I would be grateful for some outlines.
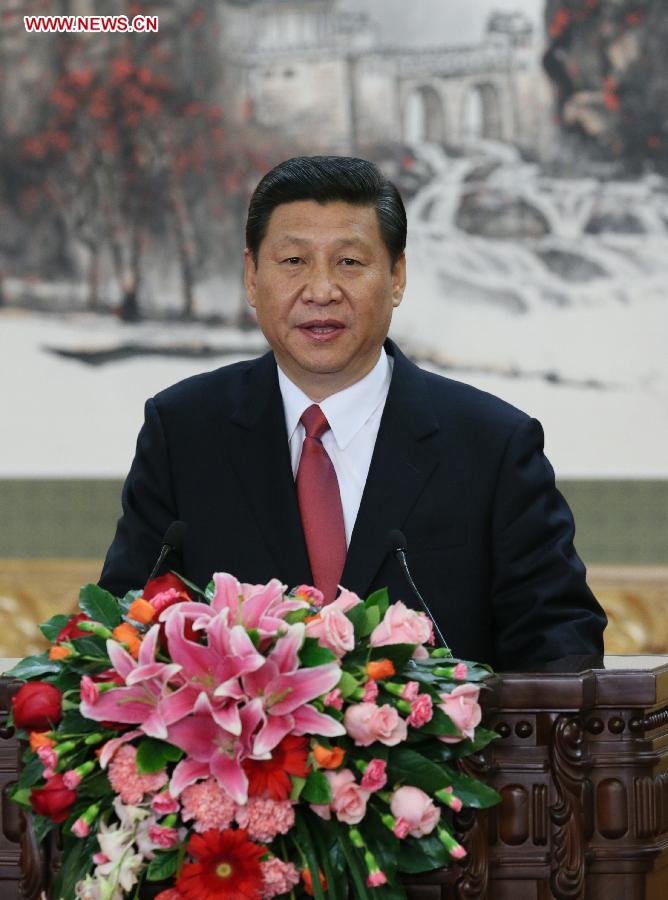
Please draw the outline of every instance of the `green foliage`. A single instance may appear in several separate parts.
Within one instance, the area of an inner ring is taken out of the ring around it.
[[[39,626],[40,630],[46,639],[51,642],[55,642],[57,636],[69,621],[70,616],[63,614],[58,614],[53,616],[46,622]]]
[[[387,588],[383,588],[374,592],[366,599],[365,604],[366,608],[370,609],[374,607],[378,608],[379,620],[383,618],[389,606],[389,593]]]
[[[410,785],[420,788],[430,795],[449,785],[448,778],[443,767],[430,760],[415,750],[399,744],[390,755],[388,766],[389,777],[391,782]]]
[[[306,781],[301,793],[301,799],[311,803],[320,805],[330,803],[332,799],[332,795],[330,785],[323,772],[319,770],[312,770],[307,777]]]
[[[105,590],[94,584],[87,584],[81,588],[79,596],[79,608],[93,620],[99,622],[112,630],[120,624],[122,619],[118,602],[114,596]]]
[[[353,675],[344,671],[339,682],[338,687],[344,699],[348,698],[359,686],[359,683]]]
[[[313,895],[316,900],[327,900],[320,884],[318,857],[312,840],[310,830],[306,823],[305,819],[299,806],[296,811],[295,821],[296,833],[296,845],[298,849],[304,856],[312,877],[313,887]]]
[[[76,894],[75,887],[78,881],[82,880],[93,868],[92,856],[100,849],[95,834],[91,834],[88,838],[80,839],[70,835],[66,836],[63,843],[62,867],[57,873],[52,894],[53,898],[74,898]]]
[[[23,680],[28,680],[38,678],[46,674],[54,674],[59,672],[62,667],[60,662],[56,661],[52,661],[48,659],[48,650],[41,653],[26,657],[5,673],[5,677],[11,677]]]
[[[148,774],[157,772],[164,768],[168,762],[177,762],[183,755],[183,751],[171,744],[154,738],[145,738],[140,743],[137,750],[136,763],[138,771],[143,774]]]
[[[465,806],[479,809],[488,808],[500,802],[500,796],[494,789],[474,778],[449,767],[443,766],[449,784],[453,787],[454,792],[462,801]]]
[[[38,756],[34,755],[21,770],[21,773],[17,781],[17,787],[19,790],[27,788],[31,788],[43,779],[44,767]]]
[[[298,655],[301,666],[308,667],[314,667],[336,661],[337,657],[332,651],[325,647],[321,647],[316,638],[306,637]]]
[[[412,644],[394,644],[390,645],[371,648],[371,660],[390,659],[394,665],[397,673],[403,672],[413,655],[416,645]]]
[[[171,851],[156,851],[155,856],[151,861],[147,869],[146,877],[148,881],[162,881],[176,874],[178,866],[178,849]]]
[[[435,833],[418,839],[408,837],[400,842],[400,847],[398,855],[398,866],[402,872],[414,874],[431,871],[448,865],[451,860],[450,855]]]

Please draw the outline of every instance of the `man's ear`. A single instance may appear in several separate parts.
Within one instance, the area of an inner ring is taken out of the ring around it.
[[[402,300],[406,284],[406,259],[405,254],[403,252],[392,268],[392,301],[395,308],[399,306]]]
[[[257,267],[251,251],[247,248],[244,251],[244,283],[248,302],[251,307],[255,308],[256,287],[257,279]]]

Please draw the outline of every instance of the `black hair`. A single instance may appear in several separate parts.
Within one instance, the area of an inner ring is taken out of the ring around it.
[[[394,266],[405,250],[407,228],[405,207],[396,186],[383,175],[375,164],[359,158],[335,156],[300,156],[281,162],[262,178],[251,197],[246,225],[246,245],[257,265],[259,247],[266,234],[270,217],[275,208],[282,204],[304,200],[313,200],[321,204],[340,201],[359,206],[375,206],[382,237]]]

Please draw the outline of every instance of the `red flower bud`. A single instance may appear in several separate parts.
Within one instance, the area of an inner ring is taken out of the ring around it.
[[[31,789],[30,800],[34,813],[50,819],[57,824],[64,822],[77,798],[76,792],[65,787],[62,774],[55,774],[45,786]]]
[[[143,591],[143,599],[149,601],[157,594],[162,593],[170,589],[173,589],[186,595],[182,599],[187,600],[191,599],[189,591],[184,582],[177,576],[171,573],[166,574],[155,578],[147,582]]]
[[[35,681],[24,684],[12,699],[14,723],[16,727],[28,730],[47,731],[54,727],[60,721],[62,714],[61,702],[62,698],[61,692],[53,685],[47,682]]]
[[[78,628],[78,623],[84,621],[92,621],[86,614],[82,612],[72,616],[56,637],[56,643],[83,637],[87,637],[91,634]]]

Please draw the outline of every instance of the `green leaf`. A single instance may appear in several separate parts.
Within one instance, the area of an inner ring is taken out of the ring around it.
[[[54,643],[57,637],[60,632],[70,620],[70,616],[63,614],[58,614],[53,616],[47,621],[43,623],[39,626],[40,630],[47,640]]]
[[[461,799],[464,806],[480,809],[492,807],[500,802],[500,796],[493,788],[474,778],[449,767],[443,766],[448,783],[452,785],[455,795]]]
[[[364,635],[367,623],[367,611],[364,604],[360,603],[348,610],[345,614],[352,623],[354,627],[355,639],[357,643],[363,635]],[[371,631],[366,631],[367,635]]]
[[[76,896],[75,887],[78,881],[83,880],[88,873],[92,871],[94,865],[92,856],[100,849],[95,832],[85,839],[80,839],[72,836],[66,837],[63,842],[62,865],[56,875],[54,884],[50,895],[55,898],[72,898]]]
[[[390,781],[414,786],[420,788],[431,796],[438,790],[450,785],[449,777],[445,768],[430,760],[421,754],[403,745],[399,745],[391,752],[388,765]]]
[[[295,802],[299,801],[303,788],[306,782],[306,779],[298,776],[291,776],[292,788],[290,796],[290,800]]]
[[[355,894],[356,900],[369,900],[369,893],[366,886],[366,866],[361,864],[356,850],[350,841],[348,834],[348,828],[342,824],[337,822],[339,841],[351,874],[355,888]]]
[[[365,609],[365,621],[361,631],[361,637],[366,637],[372,633],[372,632],[380,622],[380,613],[378,607],[373,607],[370,609]]]
[[[17,784],[8,792],[11,801],[29,809],[31,808],[30,799],[30,788],[27,787],[23,788],[19,788]]]
[[[147,871],[146,877],[148,881],[160,881],[168,878],[172,876],[176,873],[178,865],[178,850],[173,850],[168,852],[156,851],[155,856],[149,864]]]
[[[45,674],[58,673],[62,667],[60,663],[56,661],[52,661],[48,659],[48,650],[41,653],[24,658],[11,669],[4,673],[4,677],[11,677],[23,680],[29,680]]]
[[[310,831],[298,807],[297,807],[295,820],[297,835],[296,843],[299,849],[305,856],[312,878],[314,896],[315,900],[326,900],[325,895],[320,885],[318,860],[314,846],[311,839]]]
[[[447,866],[451,861],[450,855],[436,834],[432,834],[418,839],[409,837],[400,842],[400,847],[398,855],[398,867],[402,872],[414,874],[431,871]]]
[[[79,605],[82,611],[88,615],[92,620],[99,622],[112,629],[121,624],[122,619],[118,601],[113,595],[95,584],[87,584],[81,588],[79,596]]]
[[[379,620],[383,618],[389,606],[389,593],[387,588],[382,588],[372,593],[365,601],[365,606],[369,609],[372,607],[377,607],[379,611]]]
[[[143,774],[148,774],[157,772],[164,768],[168,762],[177,762],[183,755],[183,751],[171,744],[154,738],[146,738],[141,741],[138,747],[136,759],[136,763],[138,771]]]
[[[41,844],[47,836],[55,827],[54,823],[49,819],[45,817],[37,815],[32,816],[32,830],[38,844]]]
[[[433,710],[433,716],[431,720],[419,729],[420,733],[433,734],[439,736],[443,736],[452,737],[461,736],[461,732],[456,727],[450,718],[440,709],[436,707]]]
[[[301,795],[301,799],[311,803],[320,805],[332,802],[332,795],[330,785],[323,772],[319,770],[313,770],[308,775],[303,789]]]
[[[332,651],[325,647],[320,646],[316,638],[306,637],[298,655],[302,666],[305,667],[314,667],[336,661],[337,657]]]
[[[43,779],[44,766],[39,758],[35,754],[22,769],[17,782],[18,789],[31,788]]]
[[[344,671],[339,682],[338,687],[344,699],[348,698],[359,686],[359,682],[353,675],[348,672]]]
[[[107,652],[105,639],[91,633],[87,636],[73,639],[71,642],[77,654],[98,659],[101,663],[110,664],[109,657]],[[84,664],[86,668],[87,673],[91,662],[86,661]],[[76,658],[72,658],[72,665],[78,665]]]
[[[313,836],[328,887],[327,892],[327,900],[348,900],[349,895],[345,870],[343,855],[338,844],[338,838],[330,822],[315,816],[310,816],[310,831]]]
[[[84,718],[77,709],[68,709],[63,715],[59,728],[60,731],[69,734],[89,734],[98,731],[104,731],[100,723]]]
[[[465,740],[458,743],[450,745],[451,753],[451,758],[459,758],[474,754],[485,748],[491,742],[500,738],[499,733],[477,726],[473,740]],[[446,746],[442,743],[441,746]]]

